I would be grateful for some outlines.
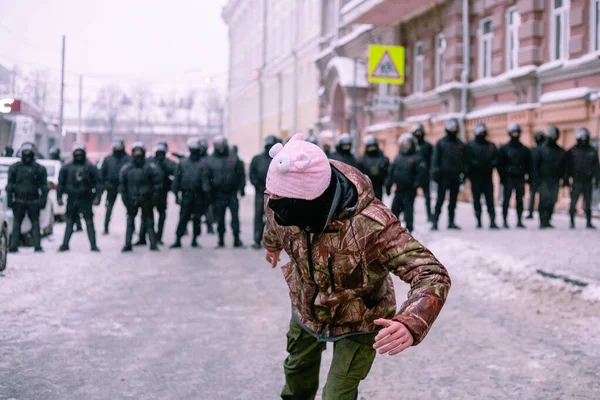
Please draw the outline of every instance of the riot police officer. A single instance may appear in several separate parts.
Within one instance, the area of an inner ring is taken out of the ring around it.
[[[61,161],[59,162],[64,163],[64,161],[61,157],[61,151],[59,147],[57,146],[53,146],[49,151],[49,159],[52,160]]]
[[[180,212],[179,221],[176,232],[176,239],[171,248],[181,248],[181,239],[184,235],[189,221],[193,218],[193,235],[191,245],[193,247],[198,247],[197,238],[201,233],[201,217],[205,212],[207,205],[207,200],[204,190],[207,184],[202,181],[204,177],[205,160],[203,160],[202,152],[206,150],[206,145],[202,140],[192,138],[187,141],[189,153],[189,157],[182,159],[178,165],[174,176],[173,191],[176,197],[176,201],[180,206]]]
[[[359,163],[359,168],[363,174],[367,175],[371,180],[376,197],[381,201],[383,197],[383,189],[387,176],[390,163],[389,159],[382,152],[379,147],[379,142],[376,137],[370,135],[364,138],[365,152]]]
[[[583,196],[584,204],[584,208],[588,229],[596,229],[591,221],[592,215],[591,205],[592,199],[592,189],[594,180],[596,188],[600,188],[600,168],[598,152],[590,143],[590,134],[588,128],[579,128],[576,133],[577,144],[570,149],[567,154],[567,167],[568,175],[572,182],[570,213],[570,225],[571,229],[575,229],[575,220],[576,206],[580,196]]]
[[[312,135],[311,135],[305,140],[308,141],[308,142],[318,146],[319,144],[318,138],[316,136]]]
[[[166,213],[168,202],[168,194],[172,186],[172,180],[175,173],[176,164],[166,157],[168,150],[167,142],[157,142],[154,151],[154,156],[149,158],[147,162],[154,164],[160,173],[161,177],[161,189],[156,197],[157,203],[153,204],[158,213],[158,222],[156,232],[157,243],[162,244],[164,225],[166,218]],[[142,246],[146,245],[147,228],[142,218],[140,229],[139,240],[134,246]]]
[[[110,221],[113,209],[118,193],[120,174],[122,167],[131,161],[131,158],[125,151],[124,141],[120,140],[114,140],[112,144],[112,155],[107,156],[102,163],[101,170],[102,179],[107,193],[106,200],[106,211],[104,225],[104,235],[108,234]]]
[[[224,247],[225,224],[225,217],[226,209],[229,208],[231,215],[231,226],[234,237],[234,247],[244,247],[240,237],[239,208],[238,192],[243,197],[245,194],[245,173],[243,165],[237,156],[230,154],[227,139],[222,136],[216,136],[213,141],[214,153],[208,157],[206,162],[205,177],[202,182],[207,184],[206,189],[213,202],[215,215],[218,225],[218,248]]]
[[[359,168],[359,163],[355,156],[352,153],[353,140],[350,134],[344,132],[338,139],[336,146],[336,151],[330,157],[331,159],[339,161],[356,168]]]
[[[547,140],[537,154],[536,158],[533,165],[533,172],[535,181],[539,183],[540,207],[539,205],[540,229],[553,228],[551,220],[558,197],[561,180],[564,186],[568,185],[567,175],[566,152],[557,142],[560,136],[560,130],[555,126],[550,126],[547,131]]]
[[[426,162],[417,152],[417,141],[411,133],[405,133],[399,139],[400,150],[390,167],[388,176],[386,180],[386,190],[388,195],[390,195],[392,186],[396,185],[396,190],[391,209],[394,214],[399,218],[403,212],[407,230],[412,231],[414,227],[414,204],[417,187],[422,180],[422,176],[427,170]]]
[[[251,184],[255,187],[254,217],[254,243],[252,247],[259,250],[262,246],[262,240],[264,228],[264,193],[266,189],[266,179],[269,166],[271,162],[271,157],[268,153],[277,142],[277,138],[272,135],[265,137],[264,144],[264,151],[252,158],[249,170],[249,176]]]
[[[529,212],[526,219],[533,219],[533,213],[535,202],[535,196],[539,193],[537,181],[536,183],[532,175],[531,177],[529,186],[530,190],[529,205],[528,210]],[[536,131],[534,134],[535,147],[531,148],[532,161],[538,158],[538,153],[542,146],[545,142],[546,138],[545,132],[541,131]]]
[[[490,221],[490,229],[498,229],[495,220],[494,189],[492,180],[493,172],[498,163],[498,151],[495,145],[487,140],[488,131],[485,124],[479,122],[474,129],[475,139],[471,141],[466,145],[465,152],[465,160],[467,176],[470,181],[473,199],[474,210],[477,221],[477,228],[482,228],[481,216],[482,212],[481,201],[481,196],[484,196]]]
[[[459,128],[459,124],[457,119],[453,118],[446,121],[445,126],[446,136],[438,141],[434,147],[432,159],[432,179],[438,183],[438,189],[435,210],[432,220],[432,230],[437,230],[439,218],[445,200],[446,192],[449,192],[449,201],[448,210],[449,216],[448,229],[462,229],[455,224],[455,212],[457,199],[461,184],[464,180],[464,156],[465,144],[458,138]]]
[[[98,169],[91,163],[87,160],[85,146],[76,142],[72,148],[73,160],[61,168],[59,175],[59,181],[57,189],[58,204],[63,205],[62,196],[66,193],[68,197],[66,211],[66,225],[64,239],[59,251],[68,251],[70,239],[73,232],[73,227],[80,214],[82,214],[86,223],[88,237],[92,251],[96,252],[100,251],[96,244],[96,235],[94,226],[92,206],[99,205],[102,192],[102,181]]]
[[[135,142],[132,147],[132,161],[125,165],[121,171],[120,178],[119,191],[127,210],[127,222],[125,242],[122,252],[128,252],[132,251],[132,239],[135,227],[135,218],[141,208],[142,220],[142,224],[145,224],[146,230],[148,234],[150,243],[150,250],[154,251],[158,251],[156,235],[154,229],[154,225],[153,204],[159,204],[162,187],[162,181],[161,174],[157,167],[146,160],[146,150],[142,142]]]
[[[413,128],[412,133],[417,141],[417,152],[425,163],[426,170],[423,172],[419,186],[422,189],[425,200],[426,211],[428,220],[431,223],[432,218],[430,188],[430,174],[433,151],[433,145],[425,140],[425,128],[422,124],[418,124]]]
[[[511,123],[508,128],[508,133],[510,137],[509,142],[501,146],[499,151],[498,170],[503,188],[503,202],[502,206],[503,220],[503,228],[509,228],[508,221],[508,210],[512,193],[515,191],[518,228],[525,228],[522,222],[523,202],[526,181],[531,179],[531,168],[532,162],[530,149],[520,142],[521,128],[517,123]]]
[[[11,239],[9,248],[9,252],[17,252],[19,247],[21,230],[22,223],[26,215],[29,217],[32,227],[32,239],[35,252],[44,252],[41,246],[40,213],[46,206],[49,189],[47,181],[47,172],[45,168],[35,161],[35,146],[29,142],[24,142],[20,149],[21,160],[11,165],[8,171],[8,180],[6,188],[7,194],[7,206],[13,210],[13,226]]]

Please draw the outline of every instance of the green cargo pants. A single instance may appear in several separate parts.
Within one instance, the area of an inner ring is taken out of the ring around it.
[[[365,379],[369,372],[377,352],[372,347],[376,333],[346,337],[334,342],[333,358],[322,398],[324,400],[356,400],[358,396],[358,387],[361,380]],[[321,355],[326,348],[326,343],[320,342],[306,331],[296,322],[292,319],[287,337],[287,350],[289,354],[284,363],[286,382],[281,395],[283,400],[314,400],[318,390]]]

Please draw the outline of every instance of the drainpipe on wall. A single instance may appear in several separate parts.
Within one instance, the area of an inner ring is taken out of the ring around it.
[[[462,14],[463,36],[463,68],[461,76],[462,85],[461,98],[461,112],[462,116],[461,120],[462,122],[461,137],[462,141],[466,139],[466,115],[468,111],[468,89],[470,65],[470,39],[469,35],[470,31],[469,16],[469,0],[462,0]]]

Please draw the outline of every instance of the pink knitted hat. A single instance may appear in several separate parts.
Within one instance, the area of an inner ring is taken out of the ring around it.
[[[273,158],[270,164],[267,176],[266,187],[269,192],[280,197],[307,200],[314,200],[325,192],[331,181],[331,167],[327,156],[318,146],[304,140],[303,133],[298,133],[284,146],[279,143],[272,147],[268,154]]]

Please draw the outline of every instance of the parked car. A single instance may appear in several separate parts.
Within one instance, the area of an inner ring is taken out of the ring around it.
[[[8,177],[8,170],[11,165],[21,160],[20,158],[14,157],[0,157],[0,193],[1,211],[5,213],[8,224],[8,233],[12,232],[13,223],[14,217],[11,209],[7,208],[7,199],[6,188]],[[54,212],[52,202],[48,201],[45,209],[41,210],[40,217],[40,228],[42,237],[50,235],[53,233],[54,221]],[[22,242],[28,245],[31,240],[31,232],[32,224],[28,217],[26,216],[23,221],[21,228]],[[36,160],[39,162],[44,160]]]
[[[58,204],[57,197],[57,188],[60,170],[62,166],[62,162],[55,160],[45,160],[37,160],[40,164],[46,168],[48,176],[49,189],[48,201],[52,203],[52,207],[55,221],[64,221],[66,210],[66,206],[64,203],[62,206]]]

